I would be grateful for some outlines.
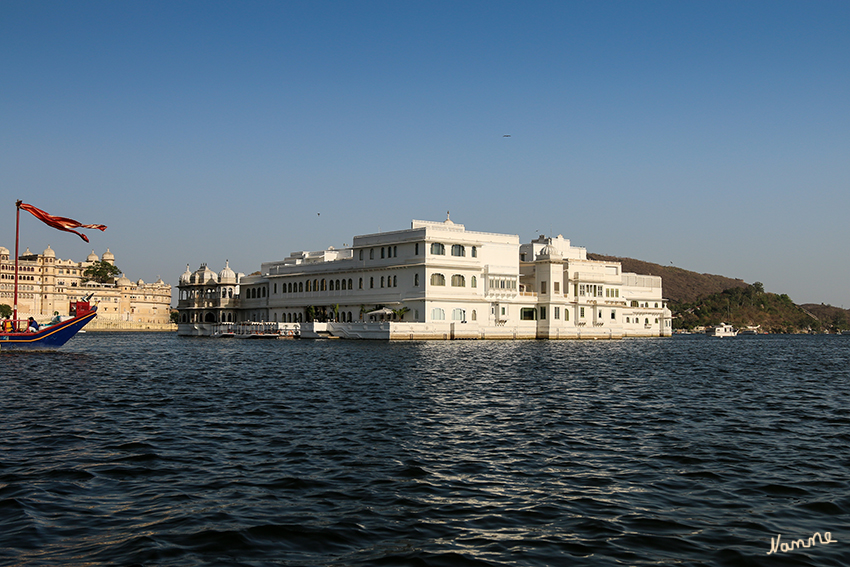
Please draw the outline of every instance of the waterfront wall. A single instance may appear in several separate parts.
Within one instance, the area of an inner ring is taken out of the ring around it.
[[[159,332],[177,332],[177,325],[172,323],[149,323],[115,320],[96,317],[94,320],[86,325],[85,330],[90,332],[113,331],[136,331]]]

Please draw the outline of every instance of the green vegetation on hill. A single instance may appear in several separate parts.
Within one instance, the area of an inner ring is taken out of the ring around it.
[[[696,327],[712,326],[725,322],[738,328],[757,327],[762,331],[773,333],[791,333],[805,331],[819,331],[817,320],[798,306],[785,294],[764,293],[762,284],[758,282],[750,286],[731,288],[691,302],[671,303],[670,307],[674,314],[674,329],[692,329]]]

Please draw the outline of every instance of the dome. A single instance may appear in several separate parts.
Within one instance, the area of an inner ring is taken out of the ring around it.
[[[227,260],[224,269],[222,269],[218,276],[219,282],[223,284],[226,283],[231,283],[235,284],[237,281],[236,273],[229,267],[229,260]]]
[[[93,249],[92,252],[88,255],[86,260],[89,262],[96,262],[100,259],[99,258],[95,253]]]
[[[185,271],[180,277],[180,284],[186,284],[190,283],[191,278],[192,274],[190,270],[189,264],[188,263]]]
[[[47,249],[44,250],[43,255],[45,257],[51,257],[55,258],[56,254],[55,253],[51,248],[49,244],[47,248]]]
[[[107,251],[103,254],[102,259],[105,262],[107,262],[111,264],[115,264],[114,263],[115,258],[113,252],[112,254],[108,248]]]
[[[133,286],[132,281],[127,278],[127,277],[122,275],[116,282],[117,287],[118,286]]]
[[[139,279],[136,283],[137,286],[142,286],[146,283],[141,279]]]
[[[563,258],[563,255],[550,243],[543,247],[537,257],[538,260],[561,259]]]
[[[192,274],[191,283],[198,284],[217,283],[217,277],[215,273],[204,263],[199,269]]]
[[[8,249],[4,247],[0,246],[0,256],[8,256],[10,253]]]

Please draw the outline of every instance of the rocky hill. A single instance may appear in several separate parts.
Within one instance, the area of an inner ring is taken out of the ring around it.
[[[724,276],[693,272],[672,266],[665,266],[633,259],[588,253],[587,257],[594,260],[615,261],[620,262],[625,272],[662,276],[664,297],[675,303],[692,302],[703,297],[735,287],[748,287],[747,283],[742,280],[730,278]]]

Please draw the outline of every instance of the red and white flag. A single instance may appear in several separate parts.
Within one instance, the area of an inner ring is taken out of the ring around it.
[[[103,231],[107,228],[105,225],[93,224],[83,224],[69,218],[50,215],[44,211],[26,203],[20,203],[19,208],[29,212],[46,224],[54,228],[76,234],[81,237],[84,241],[89,242],[87,236],[72,229],[79,228],[97,229]]]

